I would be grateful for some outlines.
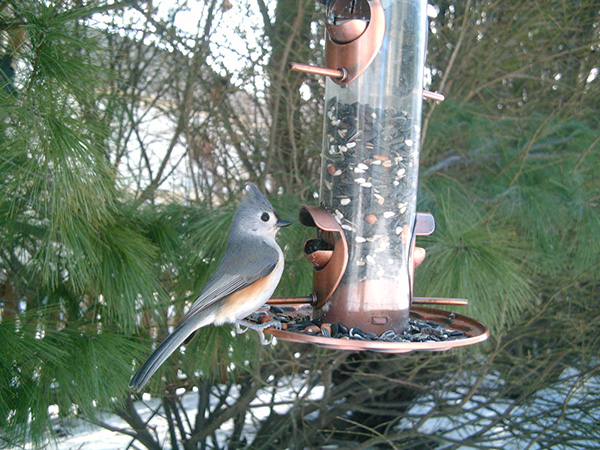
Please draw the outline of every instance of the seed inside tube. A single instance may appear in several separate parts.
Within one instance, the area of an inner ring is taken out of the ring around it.
[[[331,190],[323,195],[323,199],[346,234],[350,249],[355,248],[351,255],[359,281],[386,276],[394,276],[398,267],[397,251],[404,244],[406,231],[403,227],[410,218],[404,217],[411,197],[409,191],[413,186],[411,163],[418,156],[413,131],[413,121],[407,113],[394,108],[382,109],[358,102],[350,104],[338,99],[331,99],[335,101],[327,107],[324,174],[322,187]]]
[[[376,223],[378,220],[377,216],[374,214],[368,214],[364,216],[364,220],[368,223],[372,225]]]

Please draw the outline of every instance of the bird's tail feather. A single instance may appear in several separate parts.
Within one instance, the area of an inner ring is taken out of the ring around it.
[[[193,320],[185,321],[170,335],[166,338],[144,363],[132,378],[129,387],[138,392],[140,391],[150,378],[173,352],[195,331],[206,324],[198,323]]]

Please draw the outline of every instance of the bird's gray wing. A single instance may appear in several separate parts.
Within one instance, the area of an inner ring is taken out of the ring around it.
[[[136,373],[130,383],[130,387],[136,391],[140,391],[149,379],[171,354],[193,333],[199,328],[209,324],[205,315],[200,314],[217,301],[234,293],[269,275],[277,264],[279,255],[276,249],[262,241],[256,240],[256,242],[245,242],[243,245],[229,242],[221,262],[180,324],[173,333],[166,338],[144,363]]]
[[[278,263],[279,254],[275,248],[261,240],[256,240],[242,243],[230,242],[219,265],[183,319],[185,321],[207,308],[217,301],[239,290],[249,286],[255,282],[269,275]]]

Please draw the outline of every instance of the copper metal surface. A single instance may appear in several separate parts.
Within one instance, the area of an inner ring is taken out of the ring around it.
[[[326,307],[314,309],[314,317],[330,323],[338,322],[344,324],[348,323],[360,328],[366,332],[372,332],[378,335],[391,328],[396,333],[402,332],[407,323],[410,299],[407,293],[403,303],[399,301],[398,292],[407,292],[409,287],[399,285],[400,280],[392,278],[381,278],[377,279],[371,279],[350,283],[346,281],[340,284],[330,298]]]
[[[327,10],[326,21],[327,30],[332,39],[340,43],[348,43],[360,37],[366,29],[370,19],[371,15],[370,5],[368,0],[330,0]]]
[[[433,100],[440,101],[440,102],[445,100],[445,96],[442,94],[435,92],[424,90],[423,89],[423,94],[422,94],[424,98]]]
[[[329,35],[333,41],[342,44],[351,42],[354,40],[359,38],[365,31],[368,25],[368,21],[362,20],[350,20],[340,24],[327,27]]]
[[[439,298],[417,297],[413,297],[412,302],[414,304],[439,305],[460,306],[465,306],[469,303],[468,299],[454,298]],[[292,297],[272,297],[266,304],[273,305],[302,304],[313,304],[316,300],[316,294],[312,294],[308,296]]]
[[[448,311],[444,311],[426,307],[412,306],[410,310],[411,319],[433,321],[450,330],[457,330],[465,332],[467,338],[450,341],[432,342],[393,342],[363,341],[347,339],[331,338],[310,335],[303,333],[290,332],[268,328],[264,332],[283,340],[298,343],[307,343],[314,344],[337,350],[362,351],[366,350],[387,353],[406,353],[414,351],[442,351],[457,347],[467,346],[484,341],[489,337],[489,331],[486,325],[472,318],[459,314],[453,314],[454,318],[450,320]],[[297,312],[304,314],[310,314],[311,308],[304,306],[297,306]],[[348,326],[354,324],[344,324]]]
[[[347,76],[347,72],[344,68],[338,69],[334,69],[316,66],[298,63],[296,62],[290,62],[288,65],[290,70],[300,72],[331,77],[333,79],[344,81]]]
[[[435,221],[433,216],[429,213],[417,212],[416,216],[415,231],[416,236],[426,236],[432,234],[435,229]]]
[[[349,42],[335,41],[339,36],[346,34],[346,23],[326,20],[326,64],[327,68],[339,69],[344,68],[348,74],[344,80],[331,79],[337,84],[346,85],[358,78],[367,68],[376,56],[382,44],[385,33],[385,18],[382,6],[379,0],[372,0],[368,2],[359,2],[367,5],[369,9],[368,13],[369,21],[363,33],[357,38]],[[334,8],[336,3],[340,5],[344,2],[334,2],[330,8]]]
[[[456,298],[439,298],[417,297],[413,297],[412,302],[417,304],[436,305],[463,306],[469,305],[468,299]]]
[[[331,259],[333,255],[333,250],[319,250],[309,254],[305,252],[305,256],[307,259],[313,266],[317,270],[324,268],[328,264]]]
[[[267,302],[268,305],[282,305],[295,304],[293,305],[307,304],[312,305],[316,300],[315,294],[312,294],[308,296],[290,297],[274,297],[270,298]]]
[[[303,225],[317,228],[321,238],[326,241],[334,247],[331,257],[325,266],[313,272],[313,291],[317,298],[315,306],[319,308],[323,306],[331,296],[338,286],[347,266],[348,258],[348,247],[344,232],[333,216],[325,208],[317,206],[303,206],[300,211],[299,217],[300,221]]]
[[[313,273],[313,289],[317,298],[315,305],[315,316],[329,322],[352,323],[365,331],[380,334],[387,329],[392,329],[396,332],[401,332],[407,321],[410,304],[409,298],[402,304],[398,304],[397,292],[413,291],[407,286],[399,286],[399,280],[386,278],[366,280],[357,283],[339,285],[347,266],[348,250],[344,232],[333,216],[324,207],[306,206],[300,210],[300,221],[304,226],[317,227],[320,238],[328,242],[334,250],[306,253],[307,246],[305,243],[305,255],[315,269]],[[433,216],[428,213],[417,213],[415,220],[415,234],[420,236],[430,234],[434,231],[435,223]]]

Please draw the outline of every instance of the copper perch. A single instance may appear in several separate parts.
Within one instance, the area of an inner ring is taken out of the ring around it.
[[[416,304],[426,304],[441,305],[460,306],[464,306],[468,305],[468,299],[454,298],[439,298],[417,297],[413,297],[412,302]]]
[[[468,300],[459,298],[439,298],[417,297],[413,297],[413,303],[417,304],[438,305],[463,306],[468,305]],[[272,305],[305,304],[313,304],[316,300],[316,296],[312,294],[308,296],[290,297],[273,297],[268,300],[267,304]]]
[[[298,63],[294,62],[289,62],[289,70],[300,72],[331,77],[337,80],[342,81],[347,77],[347,71],[344,69],[333,69],[322,67],[303,64]]]
[[[333,69],[294,62],[290,62],[288,65],[290,70],[317,75],[327,76],[338,81],[345,81],[348,75],[347,70],[343,68],[337,69]],[[439,101],[444,101],[445,98],[443,94],[426,90],[423,90],[422,94],[424,98]]]
[[[444,95],[439,93],[426,90],[423,90],[422,94],[424,98],[433,100],[440,101],[440,102],[445,100],[445,96]]]
[[[266,304],[273,305],[299,304],[308,304],[312,305],[316,300],[316,294],[312,294],[308,296],[290,297],[273,297],[268,300]]]

